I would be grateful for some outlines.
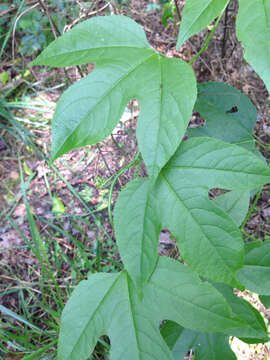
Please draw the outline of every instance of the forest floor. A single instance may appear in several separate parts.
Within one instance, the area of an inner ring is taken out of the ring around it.
[[[57,100],[67,86],[66,75],[71,83],[80,78],[76,69],[70,67],[65,74],[63,70],[50,69],[40,72],[41,67],[34,66],[31,70],[31,77],[38,85],[26,92],[13,114],[33,135],[34,148],[6,133],[0,137],[0,293],[0,303],[15,313],[27,316],[26,304],[33,306],[35,315],[31,320],[43,315],[43,309],[33,302],[34,297],[41,297],[40,280],[42,269],[34,249],[33,241],[41,241],[45,260],[50,266],[60,288],[76,283],[90,271],[119,271],[122,267],[108,213],[110,187],[115,174],[122,169],[133,159],[137,152],[137,145],[135,132],[139,107],[137,101],[132,101],[126,109],[121,120],[111,136],[97,145],[74,150],[56,160],[52,167],[48,162],[51,140],[51,122]],[[226,82],[247,94],[259,112],[254,132],[258,148],[269,162],[270,158],[270,118],[268,93],[263,83],[253,70],[243,59],[243,50],[235,35],[236,2],[232,1],[226,16],[222,20],[207,49],[192,65],[199,82],[210,81]],[[128,6],[110,10],[130,16],[143,26],[151,46],[168,57],[177,57],[189,61],[200,49],[207,35],[207,30],[195,35],[178,50],[175,48],[179,24],[177,17],[173,20],[169,19],[165,28],[161,21],[161,14],[155,10],[149,11],[149,0],[131,0]],[[264,240],[270,239],[270,186],[265,186],[254,210],[245,228],[245,232],[250,235],[250,239],[258,238]],[[238,359],[270,359],[270,351],[267,345],[246,345],[233,338],[232,343]],[[121,188],[137,174],[146,176],[144,164],[130,168],[119,177],[113,189],[112,198],[113,204]],[[160,253],[172,257],[178,251],[168,231],[164,230],[160,236]],[[247,294],[254,305],[258,307],[269,326],[270,314],[258,301],[255,295]],[[28,208],[33,215],[39,235],[34,239],[31,230]],[[203,120],[195,112],[190,122],[190,126],[199,126]],[[15,351],[10,344],[10,353],[6,353],[7,359],[21,359],[20,355],[12,355]],[[55,301],[47,291],[48,304],[55,308]],[[1,70],[11,71],[11,63],[1,65]],[[180,13],[185,2],[179,0]],[[36,324],[43,328],[42,320],[37,320]],[[98,1],[98,5],[101,9],[105,2]],[[107,9],[97,14],[106,14]],[[24,200],[24,192],[28,200]]]

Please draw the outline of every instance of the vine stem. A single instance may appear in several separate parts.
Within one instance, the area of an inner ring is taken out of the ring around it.
[[[140,156],[140,152],[137,152],[137,153],[132,161],[128,163],[125,167],[118,171],[111,184],[110,189],[108,203],[108,212],[109,218],[112,228],[114,228],[112,213],[112,196],[114,187],[116,182],[122,174],[128,170],[131,167],[136,164]]]
[[[179,18],[179,21],[181,21],[181,16],[180,11],[177,0],[174,0],[175,5],[178,18]]]
[[[254,241],[259,241],[263,243],[263,240],[259,238],[254,237],[253,235],[249,234],[243,230],[241,230],[242,233],[245,237],[250,239]]]
[[[219,23],[219,22],[223,15],[223,13],[221,13],[219,17],[217,19],[214,26],[213,27],[211,31],[207,37],[198,53],[193,57],[192,58],[189,62],[190,66],[205,50],[207,50],[209,42],[210,42]]]
[[[261,195],[263,188],[261,188],[257,193],[255,199],[250,208],[247,215],[246,216],[240,228],[241,230],[242,232],[249,219],[253,211],[256,206],[259,199]]]

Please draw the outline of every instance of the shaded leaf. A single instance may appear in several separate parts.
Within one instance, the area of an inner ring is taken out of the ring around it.
[[[259,296],[259,298],[262,303],[265,307],[267,309],[269,309],[270,307],[270,296],[268,295],[269,296],[264,295],[260,295],[262,296]]]
[[[187,353],[191,349],[195,351],[195,360],[236,360],[236,356],[232,351],[229,345],[229,336],[225,335],[221,333],[208,333],[198,332],[183,328],[177,324],[171,321],[167,321],[161,330],[161,333],[169,347],[171,348],[175,360],[184,359]]]
[[[181,24],[180,31],[178,36],[177,45],[178,49],[188,38],[202,30],[224,11],[229,1],[230,0],[187,0],[183,11]]]
[[[120,119],[129,100],[136,98],[140,104],[140,118],[137,128],[137,137],[140,149],[150,175],[155,177],[176,150],[186,130],[196,98],[196,81],[192,68],[182,60],[174,58],[167,58],[150,48],[142,28],[129,18],[122,16],[94,17],[78,25],[51,44],[33,63],[54,66],[67,66],[87,63],[91,61],[97,64],[93,72],[70,87],[62,96],[57,105],[53,122],[53,142],[51,156],[53,160],[74,148],[99,142],[110,134]]]
[[[206,121],[206,125],[196,128],[192,128],[188,129],[188,136],[204,136],[213,137],[229,143],[240,145],[257,154],[259,152],[255,147],[255,142],[252,134],[252,130],[255,125],[257,118],[257,112],[255,107],[247,96],[231,86],[223,83],[213,82],[206,83],[202,83],[198,85],[199,94],[194,109],[195,111],[199,112]]]
[[[226,300],[232,309],[232,313],[240,318],[246,323],[246,327],[231,329],[229,332],[225,331],[228,335],[237,337],[246,342],[251,344],[256,343],[260,343],[269,341],[266,328],[265,323],[261,315],[257,309],[252,306],[249,302],[235,295],[232,288],[224,284],[213,284],[219,290]]]
[[[270,36],[270,5],[269,1],[261,0],[253,0],[252,2],[243,0],[239,0],[239,8],[236,25],[237,38],[242,44],[245,50],[244,55],[245,58],[264,81],[269,92],[270,92],[270,44],[269,40]]]

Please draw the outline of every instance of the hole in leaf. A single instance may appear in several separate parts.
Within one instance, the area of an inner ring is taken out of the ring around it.
[[[204,126],[206,124],[206,120],[201,116],[199,112],[193,112],[191,119],[189,123],[189,128],[195,128]]]
[[[229,113],[234,113],[238,112],[238,107],[237,106],[233,106],[232,108],[226,111],[227,115]]]
[[[211,201],[212,200],[217,197],[230,191],[228,190],[226,190],[218,188],[213,188],[208,191],[208,197]]]
[[[172,233],[167,229],[162,229],[159,236],[159,255],[164,256],[170,257],[176,259],[178,259],[179,255],[179,250],[176,241],[176,239]]]

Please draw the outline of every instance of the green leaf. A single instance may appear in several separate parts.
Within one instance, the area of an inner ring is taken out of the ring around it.
[[[17,321],[21,322],[25,324],[31,328],[42,334],[43,332],[44,331],[34,325],[28,321],[23,317],[14,312],[2,305],[0,305],[0,309],[1,313],[6,315]]]
[[[213,137],[229,143],[240,145],[257,154],[259,152],[255,147],[255,142],[252,134],[252,130],[255,125],[257,118],[257,112],[255,107],[247,96],[239,91],[239,90],[223,83],[210,82],[208,83],[202,83],[198,85],[199,94],[194,108],[206,121],[205,125],[198,128],[191,128],[187,131],[189,136],[202,136]]]
[[[181,144],[174,156],[163,171],[170,173],[171,176],[175,176],[174,182],[177,181],[176,176],[178,176],[178,186],[184,185],[195,186],[206,189],[218,188],[230,190],[250,190],[268,183],[270,179],[270,169],[258,158],[248,151],[238,146],[232,144],[228,144],[212,138],[191,138]]]
[[[175,6],[176,5],[171,2],[167,2],[169,3],[165,3],[162,9],[162,17],[161,21],[163,26],[166,27],[168,26],[168,19],[171,18],[173,19],[174,18]]]
[[[237,318],[231,316],[229,307],[224,299],[212,285],[201,281],[199,277],[189,268],[171,259],[162,257],[159,261],[156,270],[148,283],[142,290],[142,300],[140,300],[136,290],[126,271],[118,274],[108,274],[100,273],[93,275],[87,280],[81,282],[73,292],[63,312],[58,351],[58,360],[85,360],[92,352],[99,337],[105,334],[109,336],[111,344],[111,360],[149,360],[153,359],[166,360],[173,359],[169,349],[159,333],[159,322],[164,319],[173,319],[181,324],[186,325],[199,330],[218,331],[239,326],[242,322]]]
[[[5,85],[8,81],[9,77],[8,73],[4,71],[5,72],[1,72],[0,75],[0,81],[3,82],[1,83]]]
[[[234,315],[242,319],[246,324],[246,326],[242,328],[236,328],[224,332],[228,334],[226,335],[235,336],[246,342],[250,344],[257,343],[265,342],[269,341],[266,328],[265,323],[261,315],[258,310],[253,307],[249,302],[235,295],[232,288],[230,286],[223,284],[213,284],[217,289],[224,297],[227,301],[231,308]]]
[[[158,239],[161,228],[154,208],[154,199],[149,192],[150,181],[145,179],[136,179],[129,183],[125,189],[121,191],[116,203],[114,211],[114,217],[115,233],[120,254],[125,267],[136,283],[140,284],[146,281],[153,272],[155,268],[158,257]]]
[[[181,255],[188,264],[206,278],[219,282],[225,282],[233,286],[241,286],[235,277],[236,272],[243,264],[244,248],[241,234],[234,220],[208,198],[208,190],[214,187],[235,190],[249,190],[270,182],[270,171],[261,160],[248,151],[238,146],[227,144],[212,138],[192,138],[182,143],[178,150],[171,160],[161,172],[154,188],[150,188],[148,179],[135,181],[120,194],[116,207],[115,220],[117,239],[121,256],[132,278],[138,283],[146,281],[153,271],[157,257],[158,232],[163,228],[170,229],[176,238]]]
[[[245,257],[245,266],[238,271],[237,277],[247,289],[258,294],[263,295],[270,295],[270,244],[267,243],[255,248],[247,253]]]
[[[245,58],[264,81],[269,92],[270,92],[270,44],[269,40],[270,34],[270,5],[269,1],[261,0],[256,0],[247,2],[246,0],[239,0],[239,8],[236,25],[237,38],[242,44],[245,50],[244,55]]]
[[[208,199],[208,190],[215,187],[234,190],[248,190],[269,182],[270,176],[270,170],[256,157],[248,151],[238,146],[227,144],[212,138],[192,138],[182,143],[175,155],[162,171],[157,182],[155,192],[157,204],[162,204],[157,212],[163,228],[168,228],[176,237],[181,256],[189,265],[203,276],[218,282],[224,282],[236,286],[235,278],[236,270],[242,266],[244,253],[241,235],[236,225],[229,216]]]
[[[71,86],[62,96],[57,105],[53,122],[53,141],[51,156],[53,160],[74,148],[97,143],[107,137],[112,131],[120,119],[129,100],[136,98],[140,104],[140,117],[137,128],[137,137],[140,149],[150,176],[157,176],[160,170],[176,150],[186,130],[196,98],[196,81],[192,68],[182,60],[174,58],[167,58],[155,52],[148,44],[142,28],[130,19],[122,16],[95,17],[78,25],[54,42],[35,60],[33,64],[41,64],[53,66],[67,66],[92,62],[96,63],[95,70],[89,75]]]
[[[259,295],[259,298],[262,303],[266,309],[269,309],[270,307],[270,296],[261,295],[260,297]]]
[[[127,49],[133,51],[137,49],[139,51],[143,49],[149,52],[149,56],[153,53],[148,43],[143,29],[133,21],[127,17],[121,16],[108,16],[104,17],[94,17],[87,21],[82,22],[60,37],[48,46],[30,65],[45,65],[57,67],[62,67],[78,65],[93,62],[99,62],[109,61],[113,58],[123,59],[127,53]]]
[[[52,200],[53,202],[53,206],[52,210],[53,212],[64,213],[65,211],[65,207],[61,199],[56,196],[53,196]]]
[[[237,225],[240,226],[244,220],[246,215],[248,212],[250,200],[250,191],[231,191],[216,197],[213,201],[216,205],[222,209],[229,215],[233,218]]]
[[[182,19],[180,30],[178,37],[177,44],[178,49],[188,38],[202,30],[224,11],[229,1],[230,0],[187,0],[183,10]]]
[[[188,351],[192,349],[195,351],[195,360],[219,360],[223,359],[230,360],[236,360],[236,356],[232,351],[229,345],[229,337],[221,333],[208,333],[198,332],[183,328],[177,324],[168,320],[161,330],[161,333],[169,347],[171,348],[175,360],[184,359]]]

